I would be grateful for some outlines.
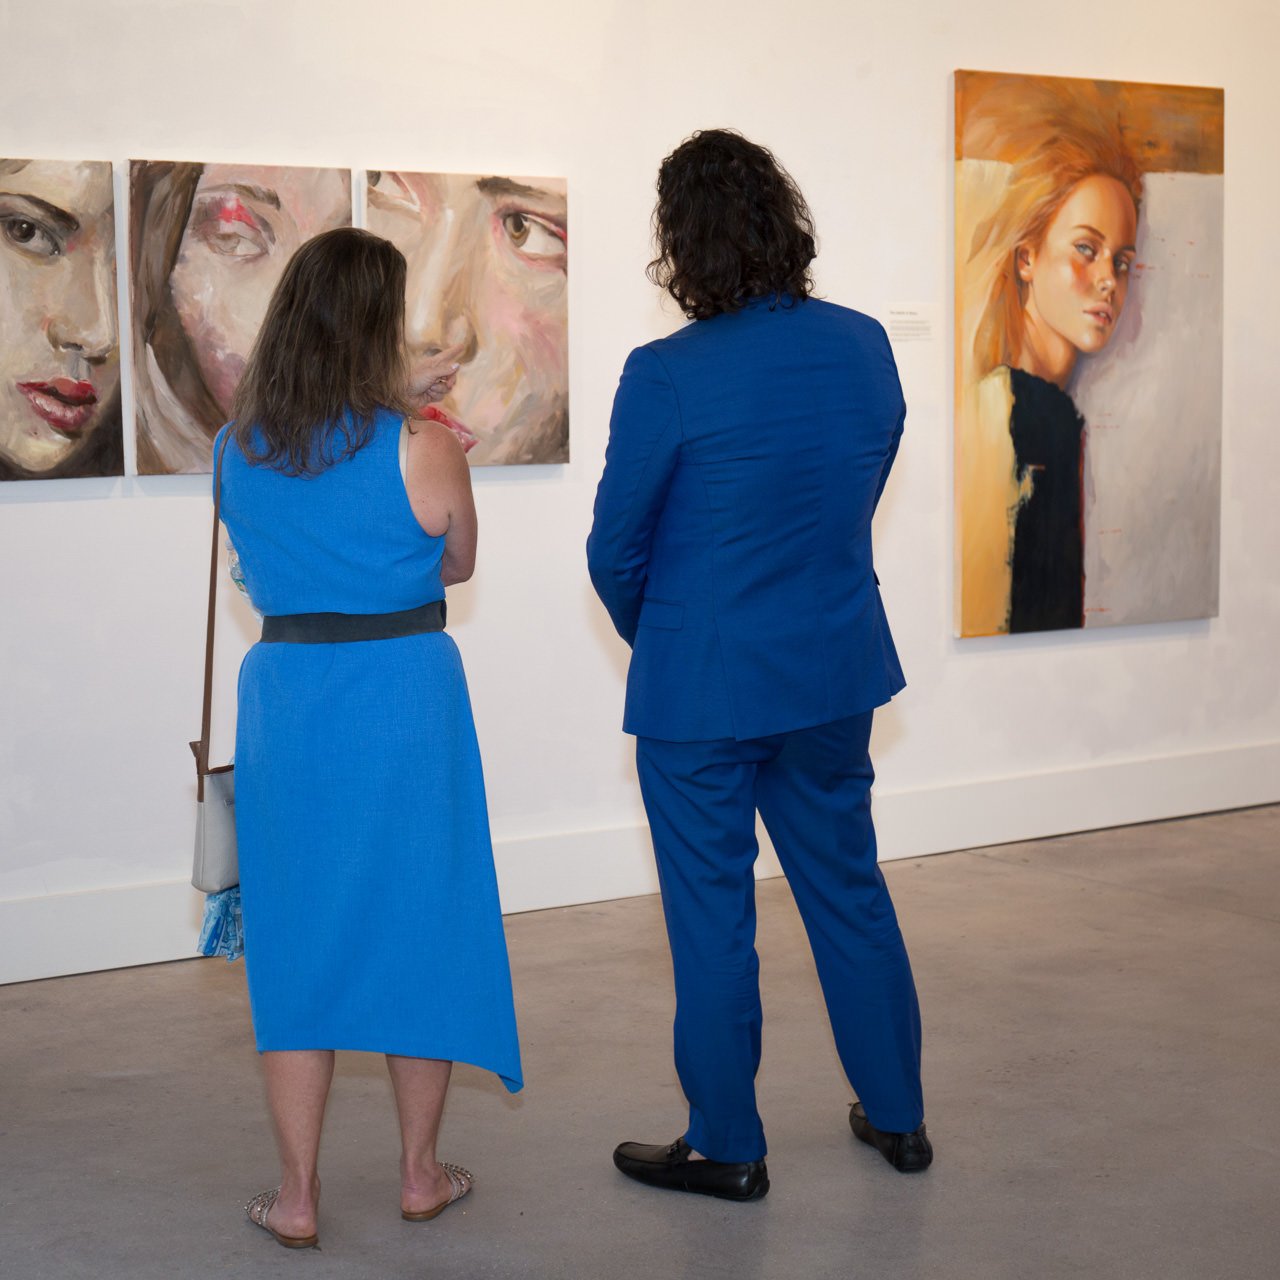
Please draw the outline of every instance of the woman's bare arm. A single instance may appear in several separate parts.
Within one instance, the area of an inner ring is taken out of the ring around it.
[[[469,469],[462,446],[452,431],[437,422],[412,420],[410,424],[406,470],[406,489],[413,512],[419,523],[428,534],[446,538],[441,572],[445,587],[470,579],[474,570],[477,542],[477,521]]]

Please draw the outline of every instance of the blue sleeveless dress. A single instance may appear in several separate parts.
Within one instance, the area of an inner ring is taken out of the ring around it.
[[[236,744],[236,806],[247,976],[258,1050],[351,1049],[466,1062],[494,1071],[513,1093],[523,1084],[509,971],[491,848],[481,763],[461,659],[451,636],[435,633],[384,640],[336,644],[256,643],[240,671]],[[440,570],[444,540],[426,535],[412,513],[398,464],[401,415],[381,411],[368,446],[315,476],[295,477],[247,460],[233,439],[222,458],[222,518],[238,554],[251,600],[263,614],[398,612],[443,598]]]

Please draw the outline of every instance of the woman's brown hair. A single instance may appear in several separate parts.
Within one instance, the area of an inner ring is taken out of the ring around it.
[[[274,292],[234,399],[235,437],[249,460],[294,475],[314,474],[354,454],[370,441],[376,412],[383,407],[408,415],[404,336],[406,260],[397,248],[382,238],[355,228],[338,228],[306,241],[291,258]]]
[[[204,166],[198,163],[133,162],[130,171],[130,247],[138,469],[143,474],[163,474],[175,469],[174,459],[165,456],[166,421],[174,416],[183,420],[183,445],[189,450],[206,451],[224,415],[199,372],[198,362],[174,306],[169,281],[179,255],[184,232]],[[167,394],[176,404],[161,407]]]

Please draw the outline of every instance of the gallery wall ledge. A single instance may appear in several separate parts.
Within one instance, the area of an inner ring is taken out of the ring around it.
[[[882,860],[911,857],[1280,801],[1280,740],[1228,748],[992,778],[960,784],[876,793],[875,810]],[[202,899],[184,880],[0,901],[0,984],[187,958],[194,954]],[[646,826],[634,824],[498,840],[494,849],[504,912],[509,914],[657,892],[658,888]],[[762,831],[759,877],[781,873]]]

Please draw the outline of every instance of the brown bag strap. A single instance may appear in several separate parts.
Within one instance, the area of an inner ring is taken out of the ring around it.
[[[214,492],[211,558],[206,636],[201,732],[200,741],[189,744],[196,758],[197,781],[197,799],[202,802],[204,798],[204,779],[209,769],[213,674],[213,656],[216,610],[219,524],[223,456],[233,432],[228,427],[214,463]]]

